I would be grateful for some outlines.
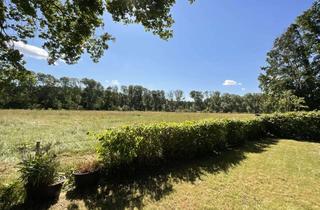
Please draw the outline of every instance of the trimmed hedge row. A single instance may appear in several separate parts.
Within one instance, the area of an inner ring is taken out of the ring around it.
[[[127,126],[109,130],[99,135],[100,145],[98,152],[108,168],[129,166],[137,164],[142,165],[148,165],[162,161],[181,159],[191,159],[197,156],[202,156],[218,152],[226,148],[241,145],[250,140],[255,141],[268,136],[279,137],[284,138],[311,139],[315,140],[320,139],[320,112],[301,112],[299,113],[292,113],[267,115],[249,120],[220,120],[193,122],[175,123],[161,123],[148,125],[134,126]]]
[[[296,139],[303,140],[303,139],[307,140],[320,141],[320,111],[315,112],[293,112],[282,114],[278,114],[267,115],[263,117],[263,123],[264,121],[266,131],[270,134],[275,137],[281,138]]]

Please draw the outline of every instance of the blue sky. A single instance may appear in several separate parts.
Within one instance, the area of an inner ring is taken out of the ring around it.
[[[168,41],[163,41],[149,32],[145,32],[142,26],[136,25],[127,26],[112,22],[110,16],[106,15],[105,19],[107,31],[116,37],[116,42],[110,44],[110,48],[98,64],[93,63],[86,54],[77,65],[68,65],[61,63],[55,66],[49,66],[43,58],[46,53],[39,51],[40,55],[35,57],[33,53],[37,48],[25,49],[27,66],[30,70],[52,74],[57,77],[66,76],[80,78],[88,77],[99,81],[105,86],[112,84],[128,85],[133,84],[139,84],[151,89],[158,89],[169,90],[182,89],[187,93],[191,90],[217,90],[223,92],[242,94],[249,92],[260,92],[258,78],[261,66],[265,65],[266,53],[271,49],[274,39],[283,33],[296,17],[311,6],[313,0],[223,0],[197,0],[193,5],[189,5],[187,0],[178,0],[172,11],[176,23],[173,28],[174,32],[174,37]],[[31,40],[28,44],[41,47],[40,39]]]

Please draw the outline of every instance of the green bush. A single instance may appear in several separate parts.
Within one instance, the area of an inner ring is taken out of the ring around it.
[[[266,133],[262,129],[262,123],[258,118],[257,120],[239,121],[226,120],[193,122],[175,123],[161,123],[149,125],[135,126],[129,126],[108,130],[104,133],[99,135],[100,144],[99,153],[107,167],[119,167],[130,166],[134,164],[150,165],[162,161],[182,159],[191,159],[196,157],[215,153],[231,146],[237,146],[243,144],[247,140],[257,139],[263,137],[262,133]]]
[[[130,167],[137,164],[144,165],[151,165],[160,161],[164,161],[180,159],[191,159],[200,156],[209,155],[220,151],[228,147],[232,147],[242,145],[247,141],[253,140],[255,141],[268,136],[284,138],[307,139],[318,140],[320,137],[320,112],[294,112],[296,113],[277,114],[267,115],[249,120],[222,120],[176,123],[161,123],[148,125],[134,126],[127,126],[109,130],[97,136],[101,143],[98,151],[107,168],[120,167]]]
[[[14,182],[9,184],[3,185],[5,184],[0,184],[0,209],[4,210],[8,209],[12,209],[13,207],[18,205],[24,202],[25,196],[25,192],[23,187],[20,182],[16,181]]]
[[[264,116],[263,119],[266,129],[272,136],[282,138],[286,138],[312,140],[316,141],[320,139],[320,112],[313,111],[315,112],[294,112],[286,113],[282,114],[278,113]]]

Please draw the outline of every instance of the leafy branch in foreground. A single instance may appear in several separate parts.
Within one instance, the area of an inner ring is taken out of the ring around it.
[[[171,27],[174,21],[170,12],[171,8],[175,4],[175,0],[133,0],[131,1],[123,0],[26,0],[22,1],[18,0],[0,0],[0,69],[11,67],[22,69],[24,68],[23,56],[18,50],[14,49],[14,45],[18,42],[25,42],[31,38],[37,37],[43,40],[43,46],[48,52],[49,56],[48,60],[49,64],[53,64],[60,59],[64,60],[67,64],[72,64],[76,63],[84,52],[89,53],[93,61],[97,63],[108,47],[108,42],[115,39],[109,33],[104,30],[105,24],[102,17],[108,12],[112,17],[113,21],[125,24],[129,24],[133,23],[140,24],[148,31],[150,31],[165,40],[169,39],[172,35]],[[190,4],[195,0],[189,0]]]

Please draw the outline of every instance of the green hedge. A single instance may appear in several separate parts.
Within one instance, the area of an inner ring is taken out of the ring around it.
[[[242,121],[233,121],[229,120],[175,123],[162,123],[149,125],[135,126],[128,126],[115,129],[109,130],[99,136],[100,143],[99,153],[105,164],[109,167],[127,166],[133,163],[137,164],[148,165],[156,163],[164,160],[191,159],[197,156],[201,156],[218,152],[228,147],[242,144],[247,140],[255,140],[264,136],[263,122],[259,119],[254,120]]]
[[[307,140],[320,141],[320,111],[315,112],[292,112],[283,114],[277,113],[279,114],[266,115],[262,118],[265,125],[266,129],[268,133],[275,137],[282,138],[296,139],[303,140]]]
[[[267,115],[248,120],[218,120],[194,122],[174,123],[161,123],[148,125],[132,126],[127,126],[109,130],[97,136],[101,143],[98,151],[100,155],[107,167],[125,167],[135,165],[149,165],[163,161],[182,159],[191,159],[200,156],[209,155],[221,151],[228,147],[232,147],[241,145],[248,141],[253,140],[255,141],[265,137],[270,136],[285,138],[311,139],[316,140],[320,138],[320,112],[302,112],[298,113],[292,113]]]

